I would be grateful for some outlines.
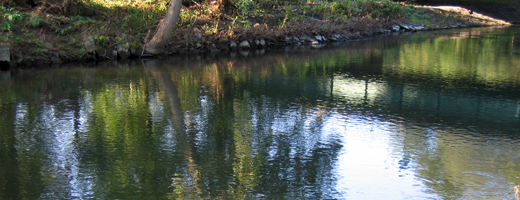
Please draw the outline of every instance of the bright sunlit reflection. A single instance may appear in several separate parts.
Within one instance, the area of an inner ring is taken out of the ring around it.
[[[403,199],[409,197],[425,198],[433,196],[425,195],[422,191],[424,186],[421,181],[415,178],[415,173],[401,165],[403,158],[402,144],[396,143],[398,139],[399,135],[392,131],[389,122],[384,122],[377,119],[371,119],[364,116],[350,115],[346,117],[338,114],[335,114],[330,117],[324,130],[342,130],[336,133],[341,136],[341,142],[343,147],[338,158],[338,163],[335,170],[337,177],[337,184],[335,189],[341,194],[338,196],[350,199]]]

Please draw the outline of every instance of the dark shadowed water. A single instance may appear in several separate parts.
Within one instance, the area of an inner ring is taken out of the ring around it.
[[[406,36],[385,36],[318,49],[304,48],[270,51],[237,52],[230,55],[178,56],[163,60],[136,60],[118,63],[82,64],[38,70],[28,69],[0,72],[0,199],[514,199],[514,186],[520,184],[520,36],[520,27],[506,28],[480,28],[418,33]]]

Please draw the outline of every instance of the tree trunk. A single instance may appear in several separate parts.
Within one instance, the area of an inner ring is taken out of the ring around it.
[[[177,23],[181,8],[182,0],[171,0],[170,4],[163,20],[159,25],[157,31],[154,36],[150,41],[145,44],[145,50],[149,53],[154,54],[158,54],[164,50],[169,38],[170,38]]]

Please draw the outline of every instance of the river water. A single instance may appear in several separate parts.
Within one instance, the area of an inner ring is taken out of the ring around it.
[[[514,186],[520,184],[520,39],[520,27],[504,28],[476,28],[380,37],[317,48],[292,47],[282,50],[239,52],[223,55],[188,55],[159,60],[138,60],[95,64],[83,63],[44,69],[20,69],[0,73],[0,199],[514,199]]]

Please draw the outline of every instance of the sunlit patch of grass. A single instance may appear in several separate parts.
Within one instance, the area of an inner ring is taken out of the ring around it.
[[[118,10],[120,8],[135,8],[139,9],[144,12],[145,11],[166,11],[169,1],[161,0],[135,0],[131,1],[117,0],[89,0],[88,3],[101,6],[107,8]]]
[[[209,10],[204,6],[195,6],[197,7],[188,8],[184,8],[181,13],[179,17],[179,20],[178,27],[185,28],[190,28],[196,25],[204,25],[210,23],[214,21],[211,16]]]
[[[427,10],[423,9],[419,9],[412,6],[406,6],[404,9],[403,17],[404,19],[412,21],[415,24],[426,25],[430,24],[431,13],[428,13]]]
[[[350,19],[358,17],[370,17],[376,19],[380,18],[393,19],[399,17],[402,13],[402,4],[386,0],[345,0],[331,1],[333,2],[319,0],[302,6],[302,10],[306,10],[307,14],[320,18],[327,21],[338,23],[347,23]]]

